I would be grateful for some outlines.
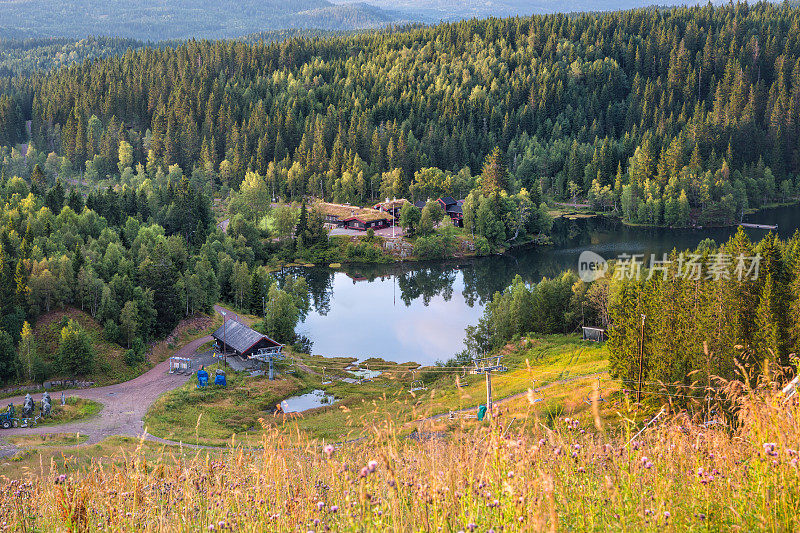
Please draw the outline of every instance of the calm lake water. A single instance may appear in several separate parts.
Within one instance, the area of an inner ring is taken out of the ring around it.
[[[397,362],[415,361],[423,365],[447,359],[463,349],[464,330],[482,315],[484,305],[494,292],[503,290],[517,274],[530,283],[557,275],[565,269],[576,269],[579,254],[585,250],[592,250],[607,259],[614,259],[620,254],[661,254],[676,249],[681,250],[694,247],[706,237],[722,243],[735,232],[735,228],[716,228],[697,230],[644,229],[627,227],[614,220],[596,218],[577,220],[558,219],[554,225],[552,246],[521,249],[505,255],[470,260],[419,264],[348,266],[342,272],[323,268],[297,269],[307,278],[313,294],[312,310],[297,331],[313,340],[313,353],[328,356],[378,357]],[[786,207],[761,212],[750,217],[745,221],[766,224],[779,224],[778,233],[786,238],[800,227],[800,207]],[[767,230],[747,230],[751,239],[757,240],[766,235]]]

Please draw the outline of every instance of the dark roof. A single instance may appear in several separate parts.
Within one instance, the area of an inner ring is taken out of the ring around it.
[[[233,319],[228,319],[225,324],[216,330],[211,336],[221,341],[241,354],[247,351],[261,340],[266,340],[276,346],[281,345],[267,336],[260,333]]]
[[[414,202],[414,206],[420,209],[424,208],[427,203],[426,201],[421,200]]]
[[[457,202],[454,198],[447,196],[449,197],[443,197],[439,199],[445,206],[448,206],[456,204]]]
[[[449,214],[463,214],[463,211],[461,205],[452,205],[447,207],[446,212]]]

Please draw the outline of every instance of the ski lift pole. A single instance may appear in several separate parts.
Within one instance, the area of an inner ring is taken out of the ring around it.
[[[269,380],[274,380],[274,373],[273,356],[271,353],[269,356]]]
[[[492,389],[491,374],[491,370],[487,370],[485,373],[486,377],[486,382],[487,404],[487,415],[491,421],[492,417]]]

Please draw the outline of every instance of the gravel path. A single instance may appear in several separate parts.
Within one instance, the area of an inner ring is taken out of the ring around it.
[[[169,360],[157,365],[147,372],[130,381],[104,387],[84,389],[71,389],[64,391],[66,396],[74,396],[95,401],[104,405],[98,415],[91,418],[53,426],[44,426],[29,428],[14,428],[2,431],[0,437],[24,435],[59,433],[80,433],[88,436],[87,444],[93,444],[113,435],[118,435],[138,437],[144,433],[143,418],[147,410],[160,395],[180,386],[193,377],[193,374],[169,374]],[[209,335],[192,341],[177,351],[176,356],[191,358],[195,360],[195,367],[214,362],[210,352],[195,354],[198,348],[212,339]],[[4,403],[23,403],[24,395],[15,398],[3,399]],[[54,401],[59,401],[60,391],[53,395]]]
[[[14,428],[0,431],[0,457],[11,455],[19,451],[16,447],[3,441],[3,437],[19,435],[30,435],[60,433],[78,433],[89,436],[86,444],[94,444],[108,437],[117,435],[135,437],[144,436],[149,440],[171,444],[177,444],[145,433],[143,418],[149,408],[159,396],[180,386],[194,377],[194,373],[190,374],[169,374],[169,359],[160,363],[147,372],[129,381],[104,387],[64,390],[65,397],[74,396],[95,401],[104,405],[98,415],[87,419],[51,426],[42,426],[30,428]],[[190,358],[194,360],[194,368],[215,362],[211,352],[196,353],[202,345],[212,340],[212,336],[204,336],[188,343],[175,352],[174,356]],[[217,313],[226,312],[228,319],[235,318],[245,323],[244,319],[233,312],[220,306],[213,306]],[[24,402],[24,395],[2,399],[3,406],[9,403],[20,404]],[[60,391],[52,394],[53,402],[60,401]],[[38,404],[41,395],[37,393],[34,397]]]

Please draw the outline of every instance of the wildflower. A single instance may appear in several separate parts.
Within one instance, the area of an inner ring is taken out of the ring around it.
[[[370,473],[374,472],[376,469],[378,465],[378,462],[375,460],[370,460],[368,463],[368,468]]]
[[[546,443],[546,439],[542,438],[538,441],[538,443],[540,447],[545,445]]]
[[[509,478],[513,478],[514,476],[514,471],[510,471],[507,473],[507,477]]]
[[[333,513],[336,513],[339,509],[340,508],[336,505],[334,505],[330,507],[330,511]]]
[[[320,510],[321,511],[324,507],[324,502],[320,501],[316,504],[318,510]]]
[[[671,516],[670,512],[665,510],[663,514],[665,519],[668,520]]]
[[[210,531],[215,531],[216,528],[215,527],[213,524],[209,524],[208,529]]]
[[[776,446],[777,447],[776,443],[764,443],[763,446],[765,453],[770,456],[777,456],[777,452],[775,450]]]
[[[477,527],[477,525],[475,523],[471,522],[466,526],[469,531],[474,531]]]
[[[581,473],[585,473],[586,471],[584,467],[583,466],[579,466],[581,467],[578,467],[577,472]]]
[[[61,474],[56,478],[55,483],[57,484],[61,484],[65,482],[67,478],[66,474]]]
[[[330,458],[333,454],[335,450],[334,446],[330,444],[328,444],[323,447],[323,452]]]
[[[365,478],[369,475],[370,471],[369,471],[368,467],[364,467],[360,470],[359,477],[360,478]]]

